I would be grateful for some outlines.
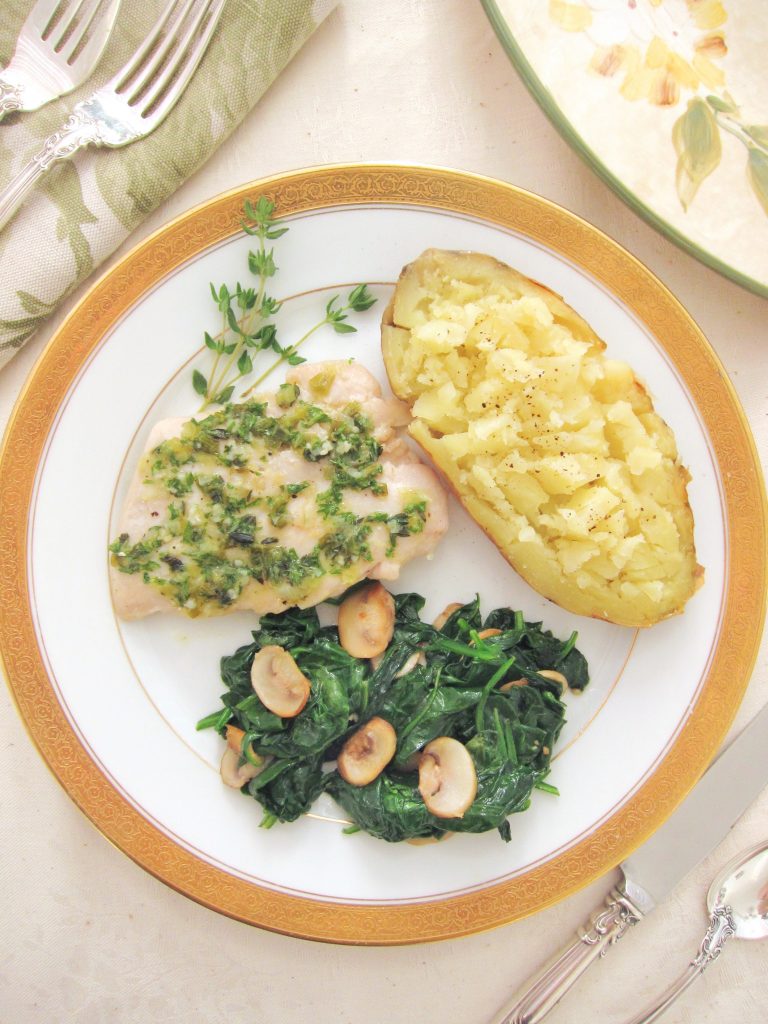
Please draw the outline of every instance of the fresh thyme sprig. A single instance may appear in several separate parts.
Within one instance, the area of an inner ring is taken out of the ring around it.
[[[329,324],[337,334],[355,333],[358,328],[347,322],[349,311],[362,312],[370,308],[377,300],[368,290],[367,285],[361,283],[350,292],[344,305],[338,305],[341,296],[335,296],[327,303],[325,316],[315,324],[296,342],[287,349],[283,350],[281,354],[243,393],[242,397],[246,396],[263,382],[282,362],[287,360],[291,366],[305,360],[296,356],[296,352],[316,331]]]
[[[275,204],[264,195],[254,204],[247,200],[244,205],[245,219],[241,222],[244,231],[258,240],[258,247],[247,255],[249,270],[257,279],[256,287],[243,287],[239,281],[232,291],[225,283],[218,287],[210,285],[212,297],[222,316],[222,329],[214,336],[205,331],[204,344],[213,354],[213,361],[207,376],[197,369],[192,372],[192,384],[195,392],[202,397],[201,411],[211,404],[223,404],[232,399],[237,383],[254,372],[254,356],[271,349],[278,357],[239,397],[244,397],[260,384],[281,364],[296,365],[305,361],[296,350],[323,326],[331,326],[337,334],[355,333],[357,328],[348,321],[350,312],[364,312],[376,302],[365,284],[356,285],[343,304],[339,295],[335,296],[327,303],[324,316],[293,344],[284,347],[278,339],[274,318],[283,303],[267,293],[267,283],[278,273],[273,248],[267,248],[267,242],[279,238],[289,230],[274,216]]]

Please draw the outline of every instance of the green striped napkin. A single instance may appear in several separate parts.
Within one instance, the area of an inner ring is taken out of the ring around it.
[[[121,149],[88,149],[53,167],[0,235],[0,365],[5,364],[61,302],[82,281],[123,241],[142,219],[180,186],[235,128],[338,0],[229,0],[208,51],[182,98],[164,122],[147,138]],[[0,125],[0,183],[2,187],[40,147],[43,139],[63,124],[74,104],[102,85],[124,64],[150,30],[168,0],[123,0],[113,35],[95,74],[78,90],[36,112],[11,115]],[[7,63],[33,0],[4,0],[0,31],[0,65]]]

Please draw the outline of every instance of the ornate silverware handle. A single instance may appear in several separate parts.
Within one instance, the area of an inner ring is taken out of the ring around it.
[[[516,1002],[502,1010],[494,1020],[493,1024],[538,1024],[554,1007],[595,960],[605,955],[609,947],[621,938],[629,926],[641,920],[643,915],[622,889],[617,887],[611,891],[604,908],[593,917],[590,927],[582,932],[577,941],[564,950],[533,982]]]
[[[20,109],[22,104],[22,94],[20,86],[9,79],[4,73],[0,73],[0,121],[8,113],[16,111]]]
[[[71,156],[79,149],[92,142],[99,142],[92,122],[82,116],[75,107],[72,114],[62,128],[48,138],[41,149],[19,172],[6,188],[0,194],[0,230],[4,227],[13,216],[37,181],[53,163]]]
[[[632,1018],[626,1024],[650,1024],[658,1019],[704,970],[719,956],[725,942],[734,932],[734,925],[729,907],[717,906],[712,911],[708,930],[700,946],[698,954],[690,963],[683,974],[652,1004],[644,1011]]]

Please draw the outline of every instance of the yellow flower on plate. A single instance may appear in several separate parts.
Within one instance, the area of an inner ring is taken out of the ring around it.
[[[605,77],[621,76],[620,92],[629,101],[645,100],[658,106],[672,106],[679,102],[683,89],[694,93],[702,86],[710,90],[722,88],[725,80],[723,70],[716,62],[728,52],[722,27],[728,18],[721,0],[577,0],[550,0],[549,15],[563,29],[585,33],[596,47],[590,64],[593,70]]]
[[[565,0],[550,0],[549,9],[550,17],[564,29],[568,31],[581,31],[589,27],[592,21],[592,13],[588,6],[580,3],[570,3]]]
[[[586,36],[595,48],[588,66],[601,77],[617,79],[619,94],[628,101],[644,101],[659,107],[674,107],[682,100],[682,109],[672,127],[672,141],[676,157],[675,186],[682,208],[688,211],[704,181],[720,167],[725,133],[734,137],[747,149],[747,180],[763,210],[768,214],[768,125],[745,120],[737,102],[725,88],[725,73],[719,63],[728,53],[723,27],[728,17],[724,0],[549,0],[548,15],[561,29]]]

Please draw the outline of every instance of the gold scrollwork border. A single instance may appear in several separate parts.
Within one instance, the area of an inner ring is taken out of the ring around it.
[[[255,925],[306,938],[356,944],[400,944],[456,937],[510,922],[555,903],[608,871],[646,839],[677,806],[705,769],[725,735],[745,691],[757,652],[766,599],[766,499],[759,463],[746,419],[719,360],[688,313],[647,268],[599,230],[553,203],[502,182],[470,174],[425,166],[345,165],[298,170],[254,182],[213,199],[179,217],[139,244],[92,287],[56,332],[37,363],[12,413],[0,456],[0,653],[13,696],[32,738],[61,784],[94,825],[129,857],[170,886],[210,908]],[[243,200],[264,193],[274,199],[283,216],[340,205],[399,204],[448,210],[520,232],[582,267],[634,311],[655,336],[687,384],[711,438],[723,479],[729,543],[723,626],[699,700],[666,757],[633,798],[583,840],[551,860],[512,879],[467,894],[400,905],[327,902],[272,891],[226,874],[180,847],[141,816],[109,783],[78,741],[51,689],[34,633],[27,576],[27,527],[38,464],[58,409],[78,371],[111,327],[149,288],[200,251],[239,232]]]

